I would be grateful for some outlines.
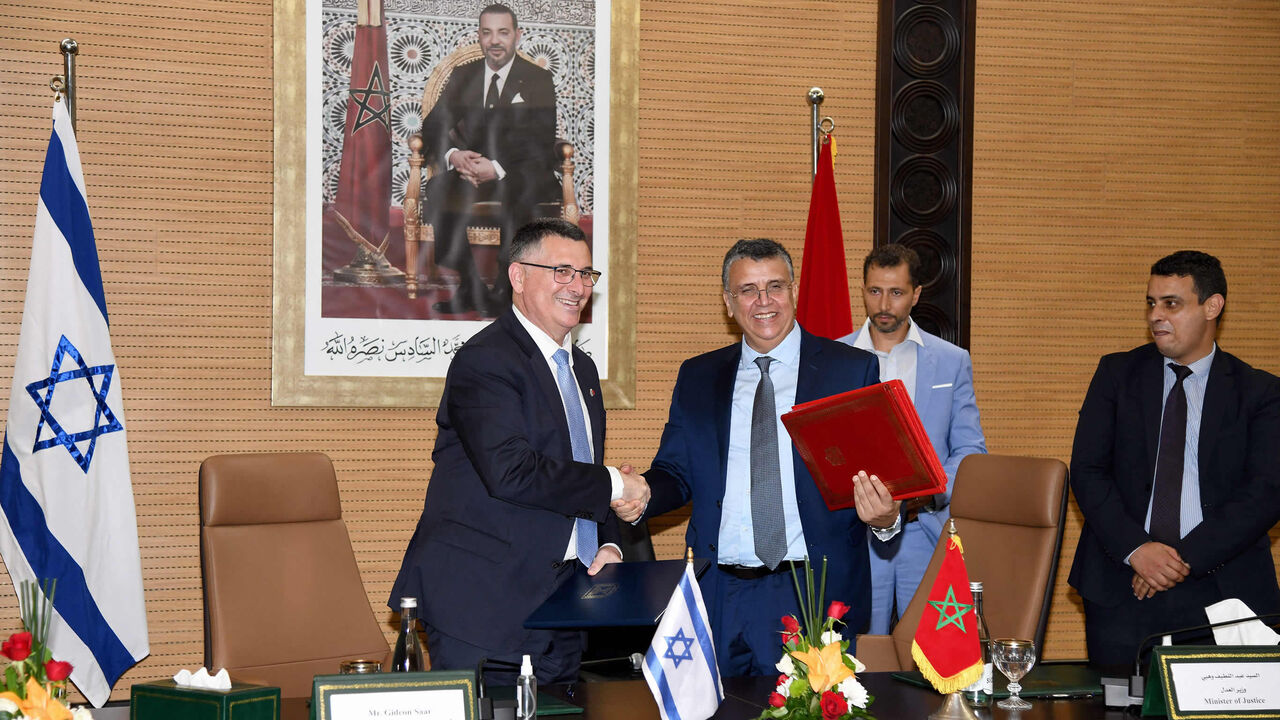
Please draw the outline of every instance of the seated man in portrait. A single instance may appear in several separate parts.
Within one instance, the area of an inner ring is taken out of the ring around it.
[[[492,4],[480,12],[478,41],[484,58],[454,68],[438,102],[423,120],[422,135],[427,156],[437,161],[441,169],[426,185],[423,220],[434,228],[436,264],[458,271],[460,284],[451,298],[432,306],[437,313],[459,314],[477,311],[484,316],[494,316],[510,302],[510,285],[507,279],[508,247],[515,230],[531,220],[537,203],[557,200],[560,191],[553,172],[556,125],[556,99],[552,73],[516,55],[521,33],[514,11],[503,4]],[[491,290],[478,273],[466,232],[475,202],[498,201],[502,205],[501,234],[495,285]]]

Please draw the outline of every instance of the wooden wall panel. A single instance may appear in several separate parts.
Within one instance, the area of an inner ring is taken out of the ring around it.
[[[10,377],[22,306],[37,188],[49,127],[48,77],[60,71],[57,42],[69,35],[80,41],[80,142],[126,401],[153,655],[126,675],[113,697],[126,698],[130,683],[162,677],[201,663],[201,612],[195,484],[199,460],[218,452],[306,449],[330,453],[338,469],[345,514],[374,611],[386,619],[385,598],[421,505],[435,430],[432,410],[270,407],[272,155],[271,3],[261,0],[171,0],[162,4],[101,0],[0,0],[0,101],[0,377]],[[1274,318],[1280,235],[1280,7],[1266,0],[1153,2],[988,0],[979,7],[974,161],[973,350],[978,395],[991,451],[1068,458],[1076,410],[1099,354],[1142,343],[1141,302],[1148,265],[1159,255],[1182,246],[1198,246],[1222,256],[1232,286],[1223,346],[1261,367],[1280,372],[1280,338]],[[637,408],[610,413],[607,459],[645,464],[656,449],[676,371],[684,358],[735,340],[718,293],[719,261],[733,238],[762,235],[780,239],[799,259],[809,191],[807,88],[823,86],[840,143],[835,170],[852,279],[870,247],[876,9],[870,1],[697,2],[642,0],[640,33],[637,366]],[[1073,513],[1045,656],[1064,659],[1084,655],[1078,601],[1064,586],[1080,518]],[[654,523],[661,556],[681,552],[684,515]],[[16,600],[0,575],[0,633],[16,626]]]
[[[1280,299],[1276,282],[1280,252],[1280,7],[1273,3],[1135,2],[992,2],[979,5],[975,101],[973,307],[975,381],[990,451],[1069,458],[1077,411],[1100,354],[1131,348],[1147,341],[1143,320],[1145,286],[1151,262],[1179,248],[1202,249],[1221,257],[1229,280],[1228,309],[1220,340],[1222,347],[1260,368],[1279,373],[1277,323],[1265,311]],[[1085,654],[1080,600],[1065,584],[1082,520],[1073,503],[1061,558],[1046,656],[1078,659]]]

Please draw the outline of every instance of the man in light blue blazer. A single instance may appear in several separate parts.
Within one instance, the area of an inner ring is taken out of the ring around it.
[[[917,253],[909,247],[894,243],[875,248],[865,259],[863,296],[867,319],[861,329],[840,340],[878,356],[881,381],[903,380],[948,478],[946,494],[914,498],[903,503],[903,531],[888,542],[869,542],[872,585],[871,634],[888,634],[893,619],[906,608],[923,577],[934,548],[949,515],[948,505],[958,466],[965,455],[987,452],[973,388],[971,359],[967,351],[920,329],[909,316],[921,293],[921,262]]]

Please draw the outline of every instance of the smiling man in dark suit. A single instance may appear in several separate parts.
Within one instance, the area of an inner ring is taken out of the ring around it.
[[[726,254],[722,267],[723,298],[728,314],[742,330],[743,341],[687,360],[680,368],[659,450],[646,477],[654,492],[645,517],[663,513],[693,501],[686,542],[698,556],[717,560],[699,582],[712,624],[718,666],[725,677],[772,674],[782,654],[780,617],[800,614],[790,570],[811,561],[818,576],[824,555],[828,561],[826,598],[852,606],[845,618],[847,639],[866,628],[871,604],[866,527],[880,528],[877,537],[888,540],[900,529],[899,506],[878,478],[861,473],[854,479],[857,509],[829,510],[779,418],[793,405],[878,383],[878,365],[872,354],[805,332],[795,321],[796,290],[790,256],[779,243],[766,239],[739,240]]]
[[[1280,612],[1280,595],[1267,531],[1280,519],[1280,381],[1217,347],[1215,337],[1226,302],[1227,282],[1218,259],[1199,251],[1179,251],[1153,264],[1147,290],[1147,321],[1154,343],[1102,357],[1082,405],[1072,453],[1071,486],[1085,520],[1069,579],[1083,598],[1089,660],[1106,671],[1131,668],[1145,636],[1208,622],[1203,607],[1226,598],[1240,598],[1256,613]]]
[[[460,285],[451,300],[438,302],[433,309],[446,315],[478,311],[488,317],[501,312],[511,293],[506,271],[508,247],[515,230],[532,218],[535,204],[558,199],[560,191],[553,174],[556,121],[556,96],[551,73],[516,54],[522,34],[515,13],[505,4],[488,5],[480,14],[478,40],[484,58],[463,64],[452,70],[441,97],[423,121],[422,134],[428,156],[438,159],[442,170],[427,183],[423,220],[434,227],[436,263],[458,271]],[[497,279],[492,293],[479,276],[466,235],[467,222],[476,201],[501,201],[503,210]]]
[[[605,413],[598,375],[591,358],[573,345],[570,336],[600,274],[592,268],[590,250],[580,229],[561,219],[543,219],[521,228],[512,241],[510,273],[514,305],[460,348],[450,365],[437,417],[438,432],[423,513],[407,549],[388,604],[398,609],[400,597],[420,597],[432,669],[473,669],[481,658],[519,662],[522,654],[530,654],[542,683],[575,680],[582,648],[581,632],[526,630],[522,623],[581,562],[594,574],[606,563],[621,560],[612,501],[644,505],[649,489],[640,476],[603,465]]]

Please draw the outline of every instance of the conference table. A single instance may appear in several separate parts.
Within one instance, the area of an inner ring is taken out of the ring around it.
[[[647,684],[642,679],[596,682],[542,688],[546,692],[585,708],[580,720],[657,720],[660,716]],[[869,710],[879,720],[924,720],[942,704],[943,696],[931,690],[914,686],[893,678],[892,674],[867,672],[857,676],[875,699]],[[1106,708],[1100,696],[1074,699],[1029,699],[1033,706],[1030,710],[1010,712],[994,706],[977,714],[981,720],[1133,720],[1134,716],[1122,710]],[[715,720],[755,720],[767,704],[767,699],[776,682],[776,677],[732,678],[724,680],[725,699],[714,716]]]
[[[583,713],[563,716],[568,720],[656,720],[661,717],[648,687],[643,678],[544,686],[541,691],[583,708]],[[943,697],[935,692],[894,679],[891,673],[865,672],[857,676],[874,698],[870,711],[879,720],[924,720],[941,705]],[[1053,699],[1031,698],[1032,709],[1012,712],[994,706],[978,713],[979,720],[1133,720],[1136,716],[1122,710],[1106,708],[1101,696],[1075,699]],[[760,715],[776,682],[775,677],[731,678],[724,681],[725,698],[715,716],[714,720],[753,720]],[[305,699],[297,698],[283,701],[282,719],[308,717],[308,704]]]

